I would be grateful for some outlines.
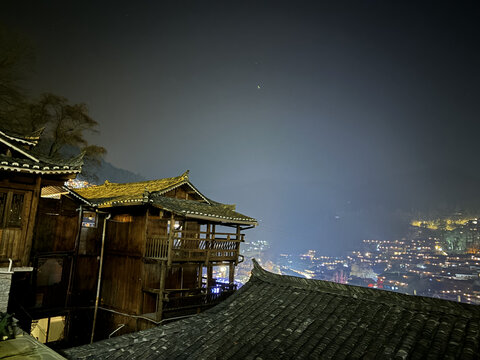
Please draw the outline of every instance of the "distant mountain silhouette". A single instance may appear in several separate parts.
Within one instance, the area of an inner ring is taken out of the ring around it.
[[[116,182],[121,183],[142,181],[147,180],[141,175],[125,169],[119,168],[102,159],[100,165],[93,164],[90,162],[85,163],[82,169],[82,174],[78,175],[78,179],[82,180],[86,180],[93,184],[103,184],[107,180],[111,182]]]

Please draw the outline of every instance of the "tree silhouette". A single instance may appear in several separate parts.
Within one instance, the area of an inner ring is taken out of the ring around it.
[[[73,149],[79,149],[85,153],[84,161],[91,167],[100,165],[102,157],[106,154],[106,150],[103,146],[91,145],[85,137],[88,132],[97,133],[98,122],[89,115],[87,106],[83,103],[77,104],[72,104],[64,97],[50,93],[42,94],[39,99],[33,100],[29,99],[22,84],[29,73],[34,59],[30,44],[26,39],[0,25],[0,127],[22,134],[31,134],[43,128],[43,134],[36,150],[52,157],[63,155],[70,155]],[[95,178],[93,174],[84,174],[84,177]]]

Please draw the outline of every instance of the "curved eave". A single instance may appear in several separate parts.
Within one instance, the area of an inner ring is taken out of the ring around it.
[[[141,205],[145,205],[145,202],[143,198],[139,198],[141,199],[129,199],[113,201],[101,202],[100,203],[92,202],[92,206],[93,205],[99,208],[107,208],[124,206]]]
[[[20,166],[12,165],[0,164],[0,170],[4,170],[9,171],[26,173],[39,174],[77,174],[81,172],[81,169],[72,169],[68,168],[68,169],[58,167],[54,167],[50,169],[50,167],[42,167],[34,165],[35,166]]]
[[[64,189],[72,196],[78,199],[86,204],[86,205],[96,207],[96,205],[95,205],[90,202],[85,198],[81,196],[73,190],[66,186],[63,186]]]
[[[188,218],[204,220],[205,220],[227,224],[251,225],[257,226],[259,224],[255,221],[245,220],[241,220],[233,218],[217,216],[213,215],[209,216],[210,215],[206,215],[188,214],[182,213],[180,214]]]
[[[156,204],[152,204],[153,206],[166,211],[188,218],[192,219],[203,220],[220,223],[227,224],[252,225],[257,227],[258,223],[255,219],[251,218],[243,219],[245,218],[232,217],[210,214],[185,210],[180,211],[171,209],[167,206],[161,206]]]

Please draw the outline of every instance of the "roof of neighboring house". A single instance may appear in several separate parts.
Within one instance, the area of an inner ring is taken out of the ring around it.
[[[145,194],[152,193],[163,194],[176,188],[182,185],[187,184],[207,201],[205,197],[198,192],[188,180],[188,170],[182,175],[175,177],[147,181],[126,183],[112,183],[107,180],[103,185],[94,186],[83,188],[73,189],[76,193],[99,207],[103,207],[122,206],[141,203],[145,200]]]
[[[69,191],[80,196],[91,204],[100,208],[106,208],[118,206],[138,205],[149,203],[156,207],[190,218],[210,220],[226,223],[232,223],[256,225],[258,221],[235,211],[235,205],[227,205],[212,201],[199,192],[196,188],[189,180],[189,172],[188,170],[181,175],[176,177],[147,181],[127,183],[111,183],[107,181],[102,185],[76,189],[70,189]],[[185,184],[202,199],[202,201],[186,200],[163,196],[166,193]]]
[[[235,205],[228,205],[215,202],[210,200],[209,204],[203,202],[166,197],[164,196],[152,195],[150,198],[152,204],[157,207],[189,218],[212,220],[227,223],[232,223],[253,225],[257,225],[257,220],[246,216],[235,211]]]
[[[437,299],[413,296],[380,290],[273,274],[265,271],[255,262],[250,281],[224,302],[205,312],[186,319],[138,332],[67,350],[64,354],[70,359],[214,359],[350,359],[354,358],[371,359],[478,359],[480,338],[480,307]]]
[[[81,168],[83,164],[83,153],[70,159],[65,159],[58,157],[50,157],[36,153],[32,150],[38,142],[39,134],[35,134],[26,136],[12,135],[4,131],[0,130],[0,142],[13,151],[10,157],[5,154],[0,154],[0,170],[26,173],[41,174],[76,174],[81,172]]]

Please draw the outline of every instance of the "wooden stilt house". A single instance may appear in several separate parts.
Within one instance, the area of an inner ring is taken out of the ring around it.
[[[103,185],[74,190],[76,194],[87,201],[101,213],[108,214],[105,230],[105,240],[101,256],[101,294],[98,306],[98,318],[94,326],[97,340],[113,333],[124,333],[150,327],[162,320],[196,313],[219,302],[235,290],[234,276],[235,266],[241,260],[240,243],[244,241],[243,231],[256,225],[256,220],[235,211],[235,206],[218,203],[204,196],[189,180],[188,171],[177,177],[142,182],[121,184],[107,182]]]
[[[49,199],[41,197],[53,189],[60,189],[66,180],[73,178],[81,171],[82,156],[68,160],[50,158],[38,153],[35,148],[40,138],[40,132],[29,135],[22,135],[0,130],[0,265],[1,311],[7,311],[16,315],[25,331],[36,318],[27,308],[34,308],[36,303],[40,309],[51,302],[50,307],[58,307],[58,294],[68,280],[71,261],[69,244],[71,239],[75,239],[78,214],[75,210],[75,205],[67,201],[54,203]],[[42,236],[41,227],[49,230],[48,236]],[[66,305],[62,301],[61,308]],[[36,283],[40,284],[36,290]]]

